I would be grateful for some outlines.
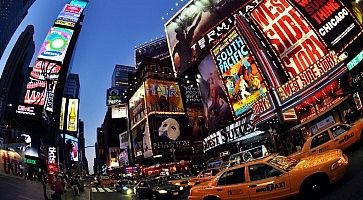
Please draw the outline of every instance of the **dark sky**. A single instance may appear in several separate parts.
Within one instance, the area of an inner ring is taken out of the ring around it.
[[[111,85],[111,77],[115,64],[121,64],[133,66],[135,62],[134,47],[165,35],[164,27],[164,23],[182,7],[188,0],[89,0],[89,4],[86,9],[83,27],[79,36],[72,63],[72,73],[76,73],[80,74],[81,88],[80,118],[85,122],[85,129],[86,145],[94,145],[96,138],[96,128],[100,126],[103,121],[106,109],[106,91]],[[64,5],[71,0],[36,0],[30,9],[28,14],[14,35],[0,62],[0,71],[2,71],[8,55],[20,33],[24,30],[27,25],[31,24],[35,26],[35,55],[39,50],[41,45],[49,29]],[[93,159],[95,155],[94,148],[88,148],[86,152],[88,159],[90,171],[93,172]],[[163,16],[166,20],[161,20]],[[32,63],[34,63],[34,57]]]

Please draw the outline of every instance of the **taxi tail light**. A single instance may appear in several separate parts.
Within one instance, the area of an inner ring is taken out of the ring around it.
[[[348,162],[347,158],[345,157],[341,157],[340,159],[331,165],[331,171],[334,171],[335,170],[344,164],[347,164]]]

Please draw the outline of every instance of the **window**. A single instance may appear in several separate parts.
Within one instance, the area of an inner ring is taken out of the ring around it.
[[[330,139],[330,137],[328,131],[325,131],[315,136],[312,140],[311,144],[311,148],[314,148],[323,144],[329,141]]]
[[[282,173],[282,172],[268,165],[264,164],[256,164],[258,165],[253,165],[249,166],[249,173],[251,181],[261,180],[264,179],[281,175]]]
[[[346,125],[337,125],[335,126],[330,129],[332,133],[334,138],[344,133],[350,129],[350,127]]]
[[[245,181],[245,177],[244,173],[245,169],[243,166],[242,168],[240,168],[224,172],[219,179],[217,185],[228,185],[244,183]]]

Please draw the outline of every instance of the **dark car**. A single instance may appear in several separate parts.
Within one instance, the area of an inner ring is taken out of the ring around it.
[[[158,179],[147,180],[143,180],[138,183],[135,188],[135,193],[137,198],[142,199],[174,199],[178,198],[181,193],[183,192],[184,188],[180,186],[176,186],[164,179],[156,178]]]
[[[116,186],[117,193],[118,192],[120,192],[124,194],[132,194],[134,193],[134,189],[135,185],[133,181],[129,180],[119,180],[121,181],[117,181]]]

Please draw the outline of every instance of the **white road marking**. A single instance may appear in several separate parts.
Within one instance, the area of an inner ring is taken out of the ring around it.
[[[114,191],[108,188],[104,188],[104,190],[106,190],[108,192],[112,192]]]
[[[97,188],[98,191],[101,192],[106,192],[101,188]]]
[[[96,188],[93,188],[92,186],[92,192],[97,192]]]

